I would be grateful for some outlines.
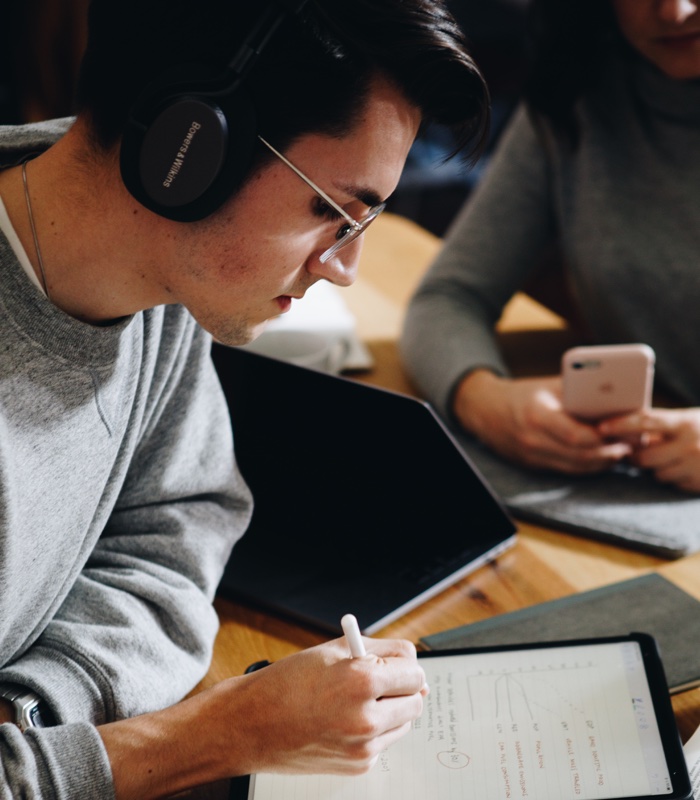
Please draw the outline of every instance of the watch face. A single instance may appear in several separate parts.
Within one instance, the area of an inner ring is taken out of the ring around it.
[[[46,720],[42,714],[42,708],[47,708],[39,696],[29,689],[19,685],[9,683],[0,685],[0,697],[4,698],[12,703],[15,713],[15,724],[23,731],[30,727],[46,727]]]
[[[39,703],[38,703],[32,707],[28,710],[28,717],[30,726],[37,727],[43,727],[44,725],[41,714],[40,707]]]

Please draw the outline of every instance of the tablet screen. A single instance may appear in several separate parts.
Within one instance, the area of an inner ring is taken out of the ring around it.
[[[604,798],[688,798],[687,774],[662,672],[654,666],[655,651],[647,653],[649,637],[639,636],[616,639],[420,654],[430,688],[421,717],[414,724],[412,731],[381,754],[379,761],[368,774],[358,777],[260,775],[251,780],[249,798],[256,800],[324,800],[352,798],[356,800],[510,800],[521,797],[542,800],[596,800]]]

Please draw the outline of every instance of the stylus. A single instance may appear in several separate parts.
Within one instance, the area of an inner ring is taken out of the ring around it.
[[[366,652],[357,620],[355,616],[351,614],[345,614],[341,620],[341,626],[345,635],[350,651],[352,658],[359,658],[365,656]]]

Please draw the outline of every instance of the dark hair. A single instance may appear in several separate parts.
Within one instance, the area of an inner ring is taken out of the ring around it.
[[[441,0],[309,0],[301,14],[284,22],[245,80],[257,112],[259,129],[280,148],[305,132],[339,133],[348,129],[365,101],[372,77],[383,72],[422,112],[424,121],[444,123],[456,133],[457,150],[468,149],[475,154],[482,146],[488,127],[488,92],[480,72],[469,55],[462,32]],[[145,87],[165,71],[191,64],[202,64],[222,70],[264,7],[264,0],[119,0],[92,0],[89,15],[89,38],[77,88],[78,110],[88,113],[97,142],[106,149],[118,141],[133,103]]]
[[[623,40],[618,28],[611,0],[532,0],[530,9],[531,63],[530,73],[524,87],[524,96],[531,109],[543,115],[561,133],[576,141],[577,133],[573,112],[576,101],[600,82],[606,54],[615,48],[623,46]]]

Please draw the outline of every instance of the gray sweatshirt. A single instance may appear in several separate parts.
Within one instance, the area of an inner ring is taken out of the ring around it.
[[[479,366],[508,374],[494,335],[494,326],[506,302],[523,286],[546,246],[558,238],[565,257],[566,279],[590,331],[599,343],[646,342],[656,350],[658,379],[687,404],[700,405],[700,104],[700,81],[672,81],[642,59],[611,58],[601,87],[575,107],[582,138],[575,152],[541,120],[534,124],[525,108],[518,109],[484,177],[447,234],[445,245],[425,277],[408,309],[401,345],[404,362],[422,394],[449,418],[452,394],[461,377]]]
[[[181,306],[167,306],[140,313],[108,327],[96,327],[74,320],[52,305],[30,281],[4,237],[0,238],[0,679],[29,686],[47,701],[60,725],[21,734],[12,724],[0,725],[0,798],[112,798],[110,766],[95,725],[164,707],[181,699],[207,673],[218,620],[211,602],[230,550],[247,525],[251,511],[251,497],[235,466],[228,410],[209,356],[210,338]],[[16,163],[26,151],[46,148],[66,127],[64,123],[0,130],[0,164]]]

